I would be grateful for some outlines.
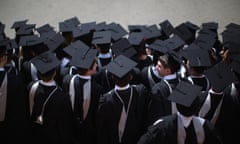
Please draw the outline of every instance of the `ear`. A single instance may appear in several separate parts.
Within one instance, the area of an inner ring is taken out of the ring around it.
[[[165,68],[165,74],[168,75],[172,74],[172,72],[170,68]]]

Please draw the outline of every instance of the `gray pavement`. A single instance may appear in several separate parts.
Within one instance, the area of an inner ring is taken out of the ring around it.
[[[73,16],[77,16],[82,23],[94,21],[99,22],[105,21],[108,23],[114,22],[119,23],[125,27],[130,24],[158,24],[167,18],[174,26],[186,21],[190,21],[199,25],[204,22],[214,21],[219,23],[219,33],[223,30],[226,25],[232,22],[240,24],[240,0],[0,0],[0,21],[6,25],[5,31],[9,37],[14,37],[14,31],[10,28],[14,21],[20,20],[29,19],[28,24],[37,24],[37,27],[48,23],[55,27],[58,31],[58,22],[62,21]]]

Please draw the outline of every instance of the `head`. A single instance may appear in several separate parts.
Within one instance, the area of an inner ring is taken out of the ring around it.
[[[96,73],[97,67],[97,63],[95,59],[89,69],[79,68],[78,67],[78,72],[81,76],[82,75],[90,76]]]
[[[48,82],[54,80],[54,79],[56,75],[56,68],[55,68],[51,70],[46,73],[42,74],[39,72],[38,73],[38,77],[45,82]]]
[[[121,78],[117,77],[116,75],[112,74],[112,78],[115,84],[121,87],[126,86],[132,79],[133,78],[132,71],[129,72]]]

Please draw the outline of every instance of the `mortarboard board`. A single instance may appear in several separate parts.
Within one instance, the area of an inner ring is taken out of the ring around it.
[[[36,45],[39,41],[38,42],[39,38],[37,35],[30,35],[28,36],[22,36],[20,39],[19,45],[23,47],[31,46],[35,44],[36,42]]]
[[[110,25],[109,23],[107,30],[111,31],[112,33],[112,39],[115,43],[117,41],[127,34],[129,33],[119,24],[113,23],[111,23]]]
[[[117,56],[121,54],[130,58],[130,57],[134,56],[137,52],[134,47],[132,47],[129,41],[127,40],[129,39],[123,38],[113,44],[112,46],[112,50],[115,56]]]
[[[200,27],[198,25],[194,24],[189,21],[186,21],[184,24],[195,34],[196,31],[200,29]]]
[[[83,53],[89,49],[89,48],[86,44],[79,40],[78,40],[74,42],[69,45],[62,50],[71,56],[74,56],[78,54],[79,54],[79,56]]]
[[[63,33],[68,32],[72,32],[75,27],[74,25],[69,24],[65,22],[59,22],[59,31]]]
[[[107,25],[106,22],[103,22],[96,24],[95,29],[95,31],[105,31],[107,29]]]
[[[168,37],[173,33],[175,29],[174,29],[173,25],[168,21],[170,20],[166,20],[164,21],[159,24],[163,33]]]
[[[201,27],[203,28],[201,29],[207,29],[216,31],[218,28],[218,23],[216,22],[209,22],[205,23],[202,23]]]
[[[56,31],[49,31],[47,32],[41,33],[40,36],[41,38],[46,40],[49,39],[50,39],[59,33],[55,32]]]
[[[111,42],[111,33],[112,35],[111,31],[102,31],[98,32],[94,32],[93,34],[93,37],[92,44],[99,45],[106,44],[110,44]]]
[[[225,26],[227,29],[232,29],[230,28],[236,29],[240,29],[240,25],[232,22]]]
[[[75,16],[74,17],[64,20],[64,22],[69,23],[69,25],[75,26],[75,27],[79,25],[80,23],[79,19]]]
[[[24,20],[14,22],[12,26],[11,25],[12,30],[13,28],[16,29],[20,28],[21,26],[26,24],[28,20],[28,19]]]
[[[195,45],[192,45],[195,48],[191,48],[191,46],[191,44],[188,48],[182,51],[182,56],[189,60],[189,65],[192,67],[207,67],[211,66],[210,56],[209,55],[208,51],[200,48]]]
[[[149,45],[148,48],[154,51],[161,52],[159,53],[164,54],[171,50],[171,49],[167,47],[165,43],[161,40],[156,40],[156,41]]]
[[[48,38],[44,41],[44,43],[48,48],[50,50],[53,52],[61,46],[64,42],[64,38],[61,34],[57,33],[59,34],[55,34],[55,35]]]
[[[128,25],[128,29],[130,33],[135,32],[144,32],[144,29],[147,27],[144,25]]]
[[[131,45],[134,46],[140,46],[141,44],[144,40],[144,33],[140,32],[131,32],[129,35],[128,39]]]
[[[33,24],[25,24],[27,25],[23,25],[17,30],[16,35],[20,35],[21,36],[26,35],[30,35],[34,34],[35,26],[37,25]]]
[[[181,39],[178,35],[174,35],[173,37],[167,39],[163,42],[169,49],[173,50],[177,50],[183,47],[185,43],[183,39]]]
[[[143,30],[145,37],[145,38],[147,41],[151,41],[153,39],[160,38],[162,35],[161,31],[158,29],[157,25],[150,25],[152,26],[145,27],[144,32]]]
[[[83,23],[79,26],[86,31],[95,31],[96,26],[96,22],[95,21],[93,22]]]
[[[222,61],[216,64],[212,67],[205,71],[205,74],[209,80],[213,89],[217,92],[221,92],[222,91],[229,85],[233,82],[237,80],[236,76],[234,74],[230,69],[230,68],[225,61]]]
[[[174,33],[178,35],[180,37],[187,43],[189,44],[193,42],[192,41],[195,39],[195,35],[193,35],[193,34],[189,29],[184,23],[183,23],[179,25],[175,28],[176,30]]]
[[[173,89],[172,93],[169,95],[168,100],[169,100],[176,103],[186,107],[191,107],[196,98],[202,95],[201,88],[202,90],[202,87],[195,85],[192,84],[185,81],[180,81],[177,86]]]
[[[72,65],[78,68],[83,69],[89,69],[92,65],[96,58],[97,53],[97,49],[93,49],[89,48],[86,50],[85,51],[81,48],[80,47],[81,52],[79,53],[74,53],[74,55],[72,55],[72,58],[70,62],[70,65]]]
[[[137,64],[136,62],[123,55],[120,55],[118,56],[106,66],[106,69],[111,73],[119,78],[122,78],[124,76],[134,68]]]
[[[37,28],[36,31],[41,34],[44,33],[51,31],[54,31],[54,27],[53,27],[48,24],[44,24],[46,25],[43,25]]]
[[[45,51],[47,52],[44,52],[39,55],[38,55],[30,60],[31,64],[32,62],[40,74],[45,74],[50,71],[56,68],[60,63],[60,62],[56,56],[51,52],[49,51]]]

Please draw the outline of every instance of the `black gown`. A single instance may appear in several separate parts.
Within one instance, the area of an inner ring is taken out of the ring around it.
[[[73,113],[70,100],[68,95],[66,95],[58,86],[55,92],[52,91],[57,87],[55,86],[47,86],[40,83],[37,89],[36,90],[34,98],[34,103],[31,118],[31,133],[30,135],[31,143],[38,144],[72,144],[76,142],[74,132],[74,120]],[[36,123],[37,118],[41,113],[43,106],[43,104],[46,102],[45,108],[43,112],[43,125]],[[51,96],[47,102],[46,101],[51,92],[53,92],[52,96]]]
[[[5,117],[4,121],[0,121],[0,143],[3,144],[11,144],[16,142],[17,141],[20,143],[26,143],[28,142],[29,122],[29,116],[28,95],[27,90],[23,82],[23,79],[19,76],[14,75],[16,74],[7,74],[7,95],[6,104]],[[3,80],[6,73],[6,71],[1,71],[0,74],[0,86],[2,86]],[[0,94],[1,98],[2,94]]]
[[[148,130],[141,138],[138,142],[138,144],[177,144],[177,118],[177,114],[173,114],[173,115],[166,116],[162,118],[162,121],[154,125],[150,126],[149,126]],[[214,127],[209,121],[205,120],[204,125],[203,123],[203,128],[205,136],[205,139],[203,144],[221,144],[221,140],[216,132],[215,128]],[[192,121],[187,129],[185,127],[186,132],[186,136],[185,143],[188,144],[197,144],[196,135],[196,134],[193,128],[193,124]],[[189,135],[188,133],[189,130]]]
[[[98,140],[98,144],[119,144],[118,127],[123,105],[113,90],[108,93],[104,94],[104,95],[101,99],[98,111],[97,118],[97,122]],[[147,109],[147,105],[148,101],[147,92],[144,86],[143,85],[140,85],[136,86],[131,86],[133,90],[132,100],[131,103],[126,122],[125,130],[122,137],[122,143],[120,144],[135,144],[143,133],[146,131],[146,123]],[[128,90],[119,91],[119,94],[122,98],[125,104],[127,104],[129,100],[131,88],[126,89]]]

